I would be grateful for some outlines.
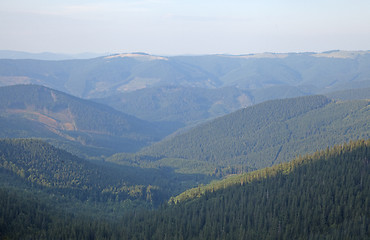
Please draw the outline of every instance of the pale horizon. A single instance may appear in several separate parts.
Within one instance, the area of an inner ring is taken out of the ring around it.
[[[331,0],[303,2],[285,0],[245,1],[238,0],[224,1],[205,1],[131,0],[120,1],[116,0],[99,1],[83,0],[62,2],[41,0],[30,1],[20,0],[9,1],[1,0],[0,5],[0,49],[36,53],[47,53],[69,54],[92,53],[105,54],[143,52],[154,55],[170,56],[177,55],[196,55],[225,54],[236,55],[271,52],[276,53],[324,52],[334,50],[354,51],[370,49],[370,17],[369,13],[370,1],[363,0],[345,1]]]

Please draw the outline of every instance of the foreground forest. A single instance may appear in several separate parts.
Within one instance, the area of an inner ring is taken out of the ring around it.
[[[154,211],[139,210],[121,215],[118,220],[109,220],[102,218],[85,217],[77,214],[66,213],[50,201],[31,191],[2,186],[0,192],[1,209],[0,216],[1,238],[20,239],[365,239],[369,238],[370,210],[370,140],[360,140],[341,145],[303,157],[298,158],[292,162],[282,164],[240,176],[239,181],[217,189],[205,190],[199,195],[177,203],[166,204]]]

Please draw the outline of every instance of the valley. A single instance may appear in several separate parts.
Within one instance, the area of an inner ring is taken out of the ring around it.
[[[370,230],[369,153],[370,121],[370,51],[330,51],[319,53],[256,54],[242,55],[163,56],[150,55],[145,53],[124,53],[92,58],[70,59],[62,55],[39,55],[45,60],[27,59],[0,59],[0,239],[277,239],[366,239]],[[17,56],[36,56],[23,53],[13,53]]]

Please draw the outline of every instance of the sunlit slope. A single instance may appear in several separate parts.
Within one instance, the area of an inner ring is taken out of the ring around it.
[[[145,214],[127,217],[122,225],[127,227],[128,232],[122,231],[129,238],[144,238],[149,235],[153,239],[160,239],[165,236],[172,239],[318,239],[366,239],[369,235],[370,187],[369,140],[360,140],[317,153],[277,167],[269,168],[257,172],[254,179],[242,178],[236,184],[217,190],[210,190],[201,197],[182,202],[149,215]]]

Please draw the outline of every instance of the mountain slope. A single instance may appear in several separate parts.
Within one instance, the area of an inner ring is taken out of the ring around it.
[[[207,163],[214,167],[228,168],[233,173],[253,169],[258,169],[289,160],[300,154],[304,154],[351,139],[366,138],[370,137],[369,126],[369,101],[333,102],[322,96],[310,96],[298,98],[270,101],[252,106],[201,125],[184,133],[158,143],[141,150],[141,154],[181,159]]]
[[[54,147],[40,140],[28,139],[1,139],[0,144],[0,186],[7,186],[25,189],[32,192],[36,190],[41,191],[44,195],[53,194],[61,194],[66,197],[68,201],[75,199],[83,202],[88,201],[94,201],[103,204],[111,203],[119,205],[127,200],[138,201],[139,203],[156,205],[162,202],[166,202],[171,196],[196,185],[196,181],[205,181],[208,179],[199,175],[191,175],[177,174],[169,169],[146,169],[85,160],[77,157],[63,150]],[[99,210],[104,213],[104,210]]]
[[[118,111],[106,106],[71,96],[55,90],[40,86],[34,85],[15,85],[17,86],[0,87],[0,123],[3,130],[0,134],[0,137],[32,137],[49,138],[55,143],[57,139],[60,145],[65,144],[70,145],[75,148],[92,147],[92,152],[109,154],[119,151],[125,151],[132,152],[154,141],[157,141],[165,136],[175,129],[168,125],[168,127],[144,121]]]
[[[184,123],[189,126],[194,122],[199,122],[228,114],[245,107],[258,103],[270,100],[278,99],[291,98],[308,95],[307,91],[301,90],[297,87],[284,85],[284,86],[267,87],[262,89],[244,90],[233,87],[226,87],[214,89],[194,88],[175,86],[154,87],[142,89],[130,92],[122,93],[112,96],[98,99],[94,99],[94,101],[108,105],[118,110],[138,117],[145,120],[166,121],[175,121]],[[363,88],[359,89],[352,89],[335,92],[326,93],[325,96],[332,99],[341,100],[353,100],[370,99],[370,88]]]
[[[131,92],[123,93],[102,99],[96,99],[96,101],[106,104],[126,113],[134,115],[145,120],[164,121],[173,121],[187,123],[187,124],[216,117],[221,116],[252,104],[252,99],[248,92],[232,87],[215,89],[195,88],[176,86],[168,86],[166,87],[156,87],[143,89]]]
[[[149,235],[153,239],[162,239],[166,237],[173,239],[365,239],[369,236],[370,210],[370,163],[369,140],[355,142],[317,153],[292,163],[281,165],[275,174],[270,175],[270,168],[261,171],[265,177],[247,182],[242,182],[218,191],[206,193],[203,197],[175,205],[149,215],[145,214],[135,217],[133,222],[131,218],[127,218],[123,225],[127,227],[126,237],[144,239]]]
[[[111,198],[121,201],[130,198],[146,199],[141,194],[143,190],[146,186],[140,185],[121,173],[116,169],[96,165],[75,156],[65,151],[56,148],[39,140],[15,139],[0,140],[0,166],[2,170],[6,170],[20,177],[23,181],[34,184],[54,192],[66,194],[70,194],[82,200],[91,199],[98,200]]]
[[[171,198],[170,203],[172,204],[176,204],[203,196],[209,193],[241,185],[249,184],[254,182],[263,181],[270,178],[274,178],[281,174],[288,175],[293,173],[298,169],[308,164],[318,164],[317,161],[327,160],[330,154],[330,158],[342,158],[342,151],[346,152],[347,155],[349,151],[353,151],[352,147],[355,146],[361,148],[365,146],[366,150],[362,152],[365,165],[367,165],[366,160],[369,156],[368,150],[370,140],[359,140],[357,141],[351,141],[350,143],[341,145],[336,145],[330,149],[329,147],[325,150],[319,151],[309,155],[301,156],[289,162],[285,162],[280,164],[254,171],[242,174],[236,174],[228,176],[225,178],[220,180],[216,180],[206,185],[202,185],[195,188],[189,189],[177,196]],[[365,174],[366,170],[364,170],[360,173]]]

